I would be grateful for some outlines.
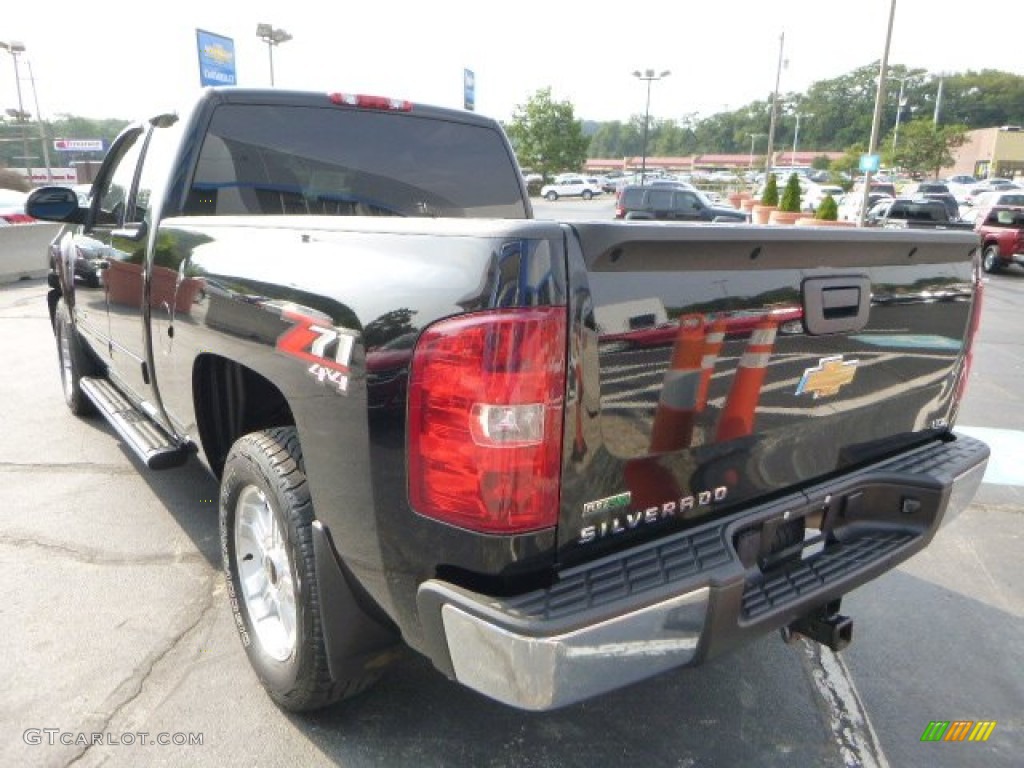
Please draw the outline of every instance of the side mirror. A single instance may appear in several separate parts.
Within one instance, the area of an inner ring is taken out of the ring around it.
[[[82,223],[85,218],[85,209],[80,208],[77,195],[74,190],[64,187],[43,187],[33,191],[28,197],[25,207],[26,214],[34,218],[46,221],[73,223]]]

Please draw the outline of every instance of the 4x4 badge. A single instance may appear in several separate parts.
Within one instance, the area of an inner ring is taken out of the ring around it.
[[[816,367],[806,369],[803,374],[796,390],[795,394],[799,396],[805,393],[811,393],[814,399],[825,397],[837,394],[840,388],[853,381],[859,360],[852,360],[846,361],[840,355],[821,359]]]

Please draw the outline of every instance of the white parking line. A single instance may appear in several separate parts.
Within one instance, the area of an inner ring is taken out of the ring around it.
[[[1024,432],[1016,430],[962,426],[956,426],[955,431],[983,441],[991,447],[991,455],[982,483],[1018,486],[1024,486],[1024,464],[1021,460],[1024,455]]]
[[[845,768],[889,768],[889,764],[849,671],[841,657],[828,648],[803,638],[800,642],[806,667],[824,704],[833,738],[839,750]]]

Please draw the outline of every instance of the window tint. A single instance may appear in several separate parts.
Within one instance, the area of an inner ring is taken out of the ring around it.
[[[639,188],[626,188],[622,194],[622,206],[627,209],[639,209],[643,207],[645,189]]]
[[[650,207],[655,210],[668,210],[672,208],[673,189],[669,188],[663,189],[653,189],[649,190],[649,199]]]
[[[676,207],[684,211],[691,211],[700,209],[702,207],[697,196],[691,192],[687,191],[680,191],[676,193]]]
[[[102,226],[119,226],[123,221],[130,220],[125,218],[127,203],[134,179],[143,143],[140,139],[142,132],[140,131],[127,138],[120,148],[120,155],[112,172],[99,194],[98,209],[95,224]]]
[[[525,218],[525,210],[517,168],[498,131],[483,127],[396,113],[331,108],[224,105],[217,108],[202,149],[185,212],[195,214],[289,214],[370,215]]]

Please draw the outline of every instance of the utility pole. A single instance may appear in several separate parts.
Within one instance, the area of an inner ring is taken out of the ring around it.
[[[867,155],[874,155],[877,151],[879,130],[886,91],[888,60],[895,12],[896,0],[891,0],[890,10],[884,48],[880,66],[879,78],[871,132]],[[870,183],[873,172],[866,169],[860,209],[857,221],[858,227],[863,227],[870,193]]]
[[[19,42],[0,42],[0,46],[6,49],[12,57],[14,67],[18,105],[17,121],[19,122],[23,149],[23,158],[26,175],[26,182],[32,187],[32,177],[27,136],[25,130],[26,114],[24,110],[20,81],[20,74],[18,66],[18,55],[25,51],[25,46]]]
[[[784,38],[784,31],[780,35],[779,53],[775,86],[772,96],[770,120],[767,149],[767,156],[765,170],[766,182],[768,176],[771,172],[773,157],[773,145],[775,132],[777,111],[778,94],[783,64]]]
[[[944,81],[944,76],[940,75],[933,118],[933,123],[937,129],[939,123]]]
[[[53,184],[53,175],[48,146],[48,139],[39,106],[38,98],[31,61],[29,59],[26,63],[29,72],[29,76],[36,112],[36,117],[39,128],[40,140],[45,169],[46,169],[48,183]]]

